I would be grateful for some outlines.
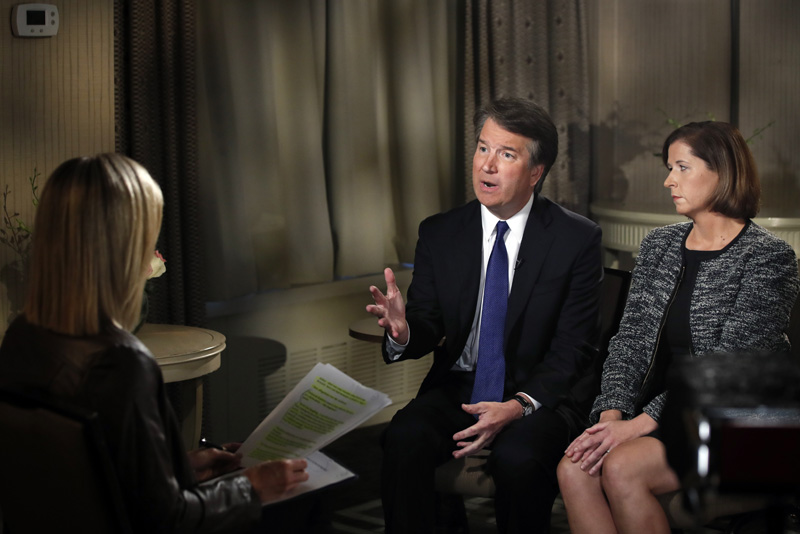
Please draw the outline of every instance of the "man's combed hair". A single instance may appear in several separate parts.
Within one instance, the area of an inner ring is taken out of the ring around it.
[[[689,123],[673,131],[665,140],[662,151],[662,161],[667,167],[669,146],[679,141],[687,145],[694,156],[704,160],[708,169],[718,174],[719,183],[711,198],[710,209],[725,216],[737,219],[751,219],[757,215],[760,205],[761,189],[759,177],[755,161],[745,139],[736,127],[726,122],[711,121]]]
[[[533,191],[538,194],[542,189],[545,178],[555,161],[558,154],[558,133],[556,127],[548,113],[540,106],[529,100],[518,98],[507,97],[495,100],[488,105],[476,111],[474,119],[476,142],[478,142],[482,128],[487,120],[491,119],[500,127],[512,133],[524,136],[531,140],[527,146],[529,154],[529,169],[541,164],[544,168],[543,173]]]
[[[24,312],[29,322],[60,333],[77,336],[94,335],[114,325],[130,330],[138,322],[144,285],[161,224],[163,199],[160,189],[144,168],[130,158],[114,153],[67,160],[52,173],[42,192],[35,221],[33,246],[27,295]]]

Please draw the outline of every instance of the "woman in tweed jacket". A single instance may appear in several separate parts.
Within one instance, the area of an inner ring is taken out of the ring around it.
[[[618,334],[612,339],[602,375],[601,392],[594,404],[590,418],[595,424],[570,444],[557,472],[572,534],[630,532],[669,533],[669,524],[655,496],[680,488],[678,478],[668,466],[664,446],[658,438],[658,423],[665,401],[665,366],[673,357],[721,352],[756,351],[780,352],[790,350],[786,334],[791,310],[800,288],[796,255],[790,246],[750,220],[758,211],[760,187],[754,160],[741,134],[730,124],[718,122],[691,123],[673,132],[664,143],[662,158],[669,172],[664,184],[669,190],[677,211],[692,221],[653,230],[642,242],[633,275],[632,285]]]

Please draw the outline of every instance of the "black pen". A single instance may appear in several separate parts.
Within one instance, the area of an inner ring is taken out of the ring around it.
[[[214,443],[209,441],[205,438],[201,438],[199,441],[199,446],[205,448],[212,448],[227,452],[229,452],[228,449],[223,446]]]

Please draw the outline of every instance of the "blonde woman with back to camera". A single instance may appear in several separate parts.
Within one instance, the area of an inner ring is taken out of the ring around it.
[[[141,165],[120,154],[105,154],[65,161],[52,173],[43,190],[37,212],[28,292],[23,314],[10,325],[0,348],[0,384],[32,388],[97,412],[135,532],[233,532],[248,528],[260,519],[262,503],[274,501],[308,478],[305,460],[270,461],[244,470],[241,474],[201,485],[197,482],[237,469],[241,456],[212,448],[185,453],[178,424],[165,393],[161,370],[149,350],[129,331],[138,322],[144,285],[161,224],[163,199],[160,188]]]
[[[558,478],[572,533],[670,533],[669,523],[655,496],[679,489],[679,480],[667,463],[665,447],[659,437],[659,420],[666,400],[665,377],[671,358],[689,355],[696,357],[716,352],[757,352],[778,353],[790,350],[786,330],[799,287],[797,258],[791,247],[752,221],[759,208],[760,185],[753,157],[741,133],[731,124],[710,121],[685,125],[672,133],[663,144],[662,159],[669,172],[663,185],[669,190],[677,212],[691,220],[654,230],[643,240],[633,273],[631,289],[618,333],[611,341],[601,380],[601,392],[595,401],[589,418],[593,424],[568,446],[558,468]]]

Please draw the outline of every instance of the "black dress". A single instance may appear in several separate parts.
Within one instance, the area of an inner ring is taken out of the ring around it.
[[[657,378],[649,389],[648,400],[666,390],[666,379],[669,367],[676,358],[690,356],[694,354],[692,343],[690,323],[691,317],[691,298],[695,288],[698,273],[703,262],[716,258],[722,254],[734,243],[738,240],[741,233],[722,250],[706,251],[687,249],[684,242],[682,246],[683,261],[682,274],[665,318],[655,355],[657,363]],[[657,429],[653,435],[659,437]]]

